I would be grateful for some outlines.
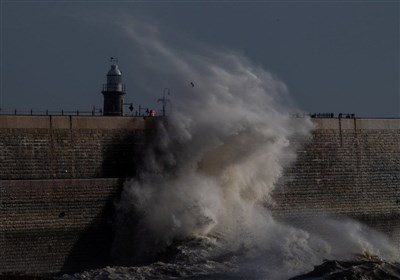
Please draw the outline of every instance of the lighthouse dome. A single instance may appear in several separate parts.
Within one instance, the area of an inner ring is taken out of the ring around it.
[[[120,70],[119,70],[117,65],[116,64],[112,64],[114,65],[111,65],[111,69],[108,71],[107,76],[121,76],[122,74]]]

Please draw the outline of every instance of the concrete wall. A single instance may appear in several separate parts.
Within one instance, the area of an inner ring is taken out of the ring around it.
[[[111,264],[110,249],[112,238],[112,203],[121,188],[121,178],[133,174],[138,167],[137,156],[143,150],[143,146],[155,133],[156,118],[108,117],[62,117],[0,116],[0,272],[7,273],[13,272],[46,274],[81,271]],[[400,120],[359,119],[313,119],[317,127],[309,142],[298,152],[298,161],[286,170],[284,180],[281,180],[273,196],[276,202],[271,208],[278,219],[289,219],[300,224],[307,218],[326,214],[343,215],[359,219],[387,233],[399,243],[400,237]]]

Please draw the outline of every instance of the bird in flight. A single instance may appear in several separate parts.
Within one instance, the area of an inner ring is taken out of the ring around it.
[[[190,84],[193,88],[194,87],[194,83],[192,82],[190,82]]]

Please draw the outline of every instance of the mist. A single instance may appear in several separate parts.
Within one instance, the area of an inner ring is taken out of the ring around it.
[[[292,114],[300,112],[291,101],[288,89],[283,81],[237,52],[221,47],[210,47],[191,42],[188,38],[166,29],[137,20],[126,19],[118,24],[132,41],[132,51],[136,54],[135,62],[143,65],[142,82],[147,94],[156,98],[166,86],[169,90],[167,112],[168,118],[159,122],[156,138],[144,148],[136,178],[126,179],[120,200],[116,205],[115,237],[113,254],[117,264],[134,265],[163,261],[190,263],[212,261],[227,264],[226,270],[233,265],[238,269],[228,272],[237,275],[253,274],[256,278],[283,279],[307,271],[326,258],[350,258],[355,254],[388,255],[392,254],[390,242],[384,237],[351,220],[346,221],[327,219],[317,222],[318,226],[310,230],[302,229],[275,220],[267,208],[273,201],[272,194],[278,180],[283,176],[285,168],[296,160],[296,151],[301,145],[310,140],[313,125],[309,118],[293,118]],[[174,44],[174,39],[181,44]]]

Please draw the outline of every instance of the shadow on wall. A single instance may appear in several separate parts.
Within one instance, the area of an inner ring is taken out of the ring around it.
[[[146,155],[145,156],[146,149],[150,146],[152,146],[158,134],[157,132],[159,124],[164,121],[160,118],[145,118],[145,130],[129,130],[124,136],[116,135],[115,140],[106,146],[103,152],[103,161],[101,167],[100,174],[96,177],[105,178],[135,178],[139,174]]]
[[[118,178],[117,189],[115,193],[108,196],[104,202],[94,202],[98,205],[92,205],[93,201],[87,202],[88,212],[93,211],[97,211],[100,213],[94,217],[90,224],[83,228],[72,230],[71,233],[65,233],[68,238],[74,238],[76,234],[76,240],[65,261],[60,273],[76,273],[91,269],[102,268],[113,264],[111,256],[111,252],[113,237],[114,204],[120,195],[123,184],[126,177],[135,176],[137,167],[137,163],[140,159],[143,142],[140,137],[143,136],[140,131],[130,131],[121,138],[121,134],[116,133],[114,140],[106,146],[103,152],[103,161],[101,164],[100,178]],[[85,206],[82,206],[82,211],[81,215],[85,215]]]
[[[136,266],[147,265],[156,261],[162,261],[167,262],[176,255],[176,246],[173,245],[165,247],[164,241],[159,239],[148,227],[143,219],[144,213],[136,208],[135,200],[141,197],[134,197],[130,194],[134,186],[128,185],[122,191],[121,195],[116,205],[115,215],[113,223],[114,227],[114,239],[112,249],[112,257],[115,265],[122,266]],[[138,183],[148,182],[153,176],[157,177],[164,172],[174,172],[175,163],[171,159],[171,155],[166,147],[167,137],[165,133],[168,126],[167,119],[156,124],[146,132],[146,143],[140,153],[137,154],[138,158],[136,172],[134,181]]]
[[[138,178],[140,173],[143,172],[146,151],[154,145],[157,140],[157,128],[158,126],[156,118],[149,118],[146,122],[146,130],[134,130],[130,131],[121,137],[121,134],[116,133],[115,140],[108,145],[103,152],[103,160],[101,170],[98,177],[105,178],[119,178],[118,186],[118,191],[113,195],[109,196],[101,212],[79,235],[75,244],[67,257],[62,270],[63,273],[70,273],[103,267],[116,264],[121,265],[121,259],[116,257],[112,249],[113,245],[120,240],[121,234],[123,235],[123,242],[131,242],[138,243],[135,239],[135,233],[138,228],[137,219],[137,213],[119,213],[115,206],[116,201],[123,199],[121,196],[123,184],[126,178]],[[135,247],[125,243],[121,245],[128,250]],[[121,224],[121,218],[125,219],[122,226]],[[131,259],[124,256],[122,259]]]
[[[78,232],[71,232],[72,235],[77,235],[77,240],[67,257],[61,270],[61,273],[72,273],[81,272],[85,270],[105,267],[106,266],[112,264],[111,256],[110,254],[113,236],[112,222],[114,210],[114,201],[120,192],[122,184],[122,179],[118,185],[118,191],[114,194],[108,197],[100,214],[93,219],[92,223],[83,230]]]
[[[103,153],[103,161],[101,167],[101,177],[106,178],[122,178],[133,177],[136,175],[138,166],[138,161],[141,157],[141,151],[143,148],[143,144],[140,138],[141,136],[139,131],[134,131],[127,135],[122,138],[117,138],[107,147]]]
[[[121,193],[123,184],[126,178],[133,178],[137,177],[141,169],[147,147],[152,144],[152,139],[154,139],[156,123],[156,120],[149,120],[146,124],[146,130],[131,131],[123,137],[116,137],[112,144],[107,146],[103,153],[103,159],[101,173],[101,178],[119,178],[118,183],[118,191],[108,197],[101,211],[85,229],[80,231],[79,235],[75,244],[68,255],[62,269],[61,273],[74,273],[86,270],[105,267],[120,262],[112,257],[112,248],[116,233],[118,229],[115,228],[120,213],[116,213],[115,206],[115,202],[121,199]],[[133,234],[124,239],[134,241]],[[136,228],[129,225],[124,225],[131,229]],[[134,214],[131,218],[136,216]]]

